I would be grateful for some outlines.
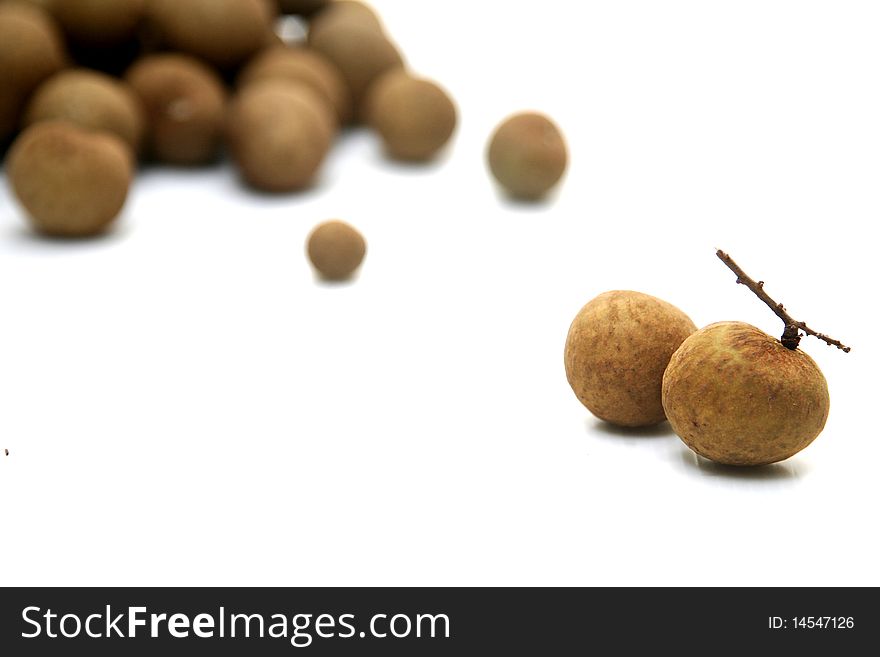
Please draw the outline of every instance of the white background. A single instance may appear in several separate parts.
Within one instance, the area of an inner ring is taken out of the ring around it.
[[[41,585],[878,585],[877,284],[875,227],[880,209],[880,47],[877,2],[756,1],[375,1],[415,70],[439,80],[456,96],[463,121],[449,154],[432,166],[409,168],[386,163],[373,136],[358,132],[342,139],[316,189],[302,196],[266,197],[242,188],[230,167],[191,172],[148,170],[137,180],[119,230],[104,240],[82,244],[52,243],[31,236],[4,183],[0,197],[0,446],[11,453],[0,461],[0,583]],[[626,434],[596,422],[566,384],[561,353],[569,323],[583,304],[607,289],[639,289],[678,304],[699,324],[740,319],[777,334],[779,323],[714,257],[715,247],[725,248],[799,317],[855,346],[848,356],[811,339],[803,344],[829,378],[833,409],[825,432],[809,449],[785,463],[760,470],[730,471],[696,459],[668,429]],[[573,160],[559,196],[540,206],[513,205],[498,194],[484,168],[485,143],[498,120],[528,107],[551,114],[567,133]],[[371,247],[362,274],[352,286],[317,283],[303,254],[304,240],[317,221],[340,216],[362,229]]]

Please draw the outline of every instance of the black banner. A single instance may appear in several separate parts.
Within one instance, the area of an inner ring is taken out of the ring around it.
[[[862,654],[876,642],[878,606],[874,589],[508,589],[4,589],[0,595],[0,647],[5,655],[159,655],[230,654],[243,655],[396,655],[569,654],[573,650],[626,655],[647,647],[675,649],[676,654],[712,654],[716,649],[749,651],[743,654],[772,654],[766,651],[809,649],[808,654]]]

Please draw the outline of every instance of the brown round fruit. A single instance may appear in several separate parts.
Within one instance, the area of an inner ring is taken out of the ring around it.
[[[241,72],[238,79],[239,86],[243,87],[258,81],[273,80],[285,80],[304,83],[310,87],[334,108],[340,124],[344,124],[351,120],[352,106],[350,94],[345,81],[338,69],[321,54],[309,48],[280,46],[268,48],[256,56]]]
[[[117,44],[133,37],[137,28],[144,17],[146,4],[145,0],[51,0],[51,11],[61,25],[65,33],[75,42],[91,46],[104,46]]]
[[[733,466],[759,466],[785,460],[807,447],[823,431],[829,412],[830,400],[826,381],[815,362],[804,352],[785,348],[780,341],[745,323],[723,322],[706,327],[689,337],[673,355],[663,379],[663,404],[672,427],[690,449],[712,461]]]
[[[66,120],[88,129],[113,133],[124,141],[136,152],[140,149],[145,130],[145,120],[141,103],[129,86],[108,75],[85,69],[73,69],[58,73],[42,84],[34,94],[27,106],[24,117],[24,125],[28,126],[38,122],[50,120]]]
[[[335,121],[332,112],[320,97],[307,86],[287,81],[265,81],[250,85],[241,91],[232,102],[227,119],[227,132],[230,149],[244,179],[255,188],[270,192],[288,192],[306,188],[312,184],[331,146],[335,133]]]
[[[26,129],[14,143],[8,158],[8,176],[13,191],[27,212],[35,230],[50,236],[72,238],[93,236],[106,230],[123,208],[133,176],[133,156],[127,145],[112,134],[89,131],[67,122],[43,122]]]
[[[308,38],[310,42],[328,28],[344,23],[348,23],[383,34],[384,27],[378,13],[367,4],[356,0],[336,0],[328,4],[326,8],[313,17],[310,23]]]
[[[63,39],[54,22],[46,12],[38,7],[20,3],[0,3],[0,142],[4,142],[18,128],[21,113],[29,96],[37,86],[64,66],[66,58],[63,48]]]
[[[351,277],[360,266],[366,254],[366,243],[361,234],[351,226],[341,221],[330,221],[320,225],[313,231],[308,240],[307,251],[312,264],[324,280],[338,281],[345,280]]]
[[[385,73],[393,69],[404,67],[404,62],[397,48],[382,34],[374,30],[351,23],[339,23],[322,31],[311,40],[312,47],[323,55],[338,68],[347,83],[352,100],[356,119],[363,119],[363,105],[370,86]]]
[[[570,326],[565,348],[565,368],[569,383],[581,403],[602,420],[624,427],[638,427],[656,425],[665,419],[661,396],[663,374],[673,353],[697,329],[687,315],[673,305],[649,295],[630,291],[612,291],[600,295],[583,307]]]
[[[197,56],[222,69],[229,69],[241,64],[265,45],[271,28],[272,18],[262,0],[152,0],[148,7],[148,15],[153,28],[172,49]]]
[[[524,113],[509,118],[498,128],[491,140],[488,155],[490,169],[497,180],[512,197],[524,200],[538,200],[545,196],[561,179],[566,169],[568,157],[565,141],[559,128],[547,117],[533,113]]]
[[[425,161],[431,159],[449,141],[456,127],[457,115],[455,105],[447,93],[435,83],[414,77],[402,69],[395,69],[385,74],[374,84],[368,96],[365,113],[369,123],[382,137],[386,151],[392,158],[405,161]]]
[[[226,103],[226,91],[220,78],[214,71],[195,58],[178,54],[160,54],[146,57],[138,61],[126,74],[126,79],[145,107],[148,125],[147,152],[159,161],[180,165],[196,165],[211,161],[217,157],[222,142]]]

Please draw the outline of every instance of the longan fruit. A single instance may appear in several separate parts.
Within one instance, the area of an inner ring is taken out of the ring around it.
[[[509,118],[501,124],[492,137],[488,153],[489,166],[494,176],[506,191],[514,198],[533,201],[544,197],[561,179],[567,167],[568,155],[565,141],[559,128],[547,117],[534,113],[522,113]]]
[[[239,75],[238,80],[239,88],[259,81],[275,79],[301,82],[309,86],[326,100],[334,108],[339,124],[348,123],[352,116],[352,101],[346,82],[339,70],[325,57],[311,48],[280,46],[265,49],[249,62]]]
[[[655,425],[665,420],[661,394],[663,376],[672,355],[689,336],[696,331],[696,327],[687,315],[671,304],[649,295],[631,291],[611,291],[598,296],[583,307],[571,324],[565,346],[565,370],[570,385],[581,403],[601,420],[623,427],[639,427]]]
[[[434,82],[414,77],[403,69],[395,69],[382,76],[372,87],[367,99],[365,116],[368,122],[382,137],[386,151],[391,157],[398,160],[419,162],[431,159],[448,142],[455,130],[457,119],[456,107],[447,93]]]
[[[55,22],[42,8],[22,3],[0,3],[0,145],[18,129],[21,113],[30,94],[45,80],[66,66],[66,58],[62,37]]]
[[[120,43],[132,38],[145,15],[146,0],[51,0],[51,11],[71,40],[81,44],[92,46],[106,46]]]
[[[366,243],[362,235],[354,228],[345,222],[334,220],[319,225],[308,238],[307,251],[313,265],[322,278],[331,281],[342,281],[350,278],[362,263],[366,253]]]
[[[53,0],[48,6],[64,31],[71,56],[77,65],[98,70],[118,77],[144,50],[141,27],[146,14],[146,0]]]
[[[42,84],[36,91],[27,106],[23,121],[25,126],[48,120],[67,120],[88,129],[111,132],[121,138],[137,153],[141,146],[145,130],[144,112],[140,101],[128,85],[106,74],[85,69],[71,69],[58,73]]]
[[[49,236],[73,238],[94,236],[105,231],[119,214],[124,205],[133,176],[133,155],[127,144],[112,134],[87,130],[69,122],[48,121],[36,124],[26,129],[13,144],[8,157],[8,178],[13,191],[25,209],[34,228],[39,232]]]
[[[352,23],[342,22],[324,29],[310,41],[312,47],[323,55],[337,67],[346,81],[351,95],[356,119],[363,119],[363,105],[370,86],[381,76],[390,70],[404,67],[403,58],[396,47],[382,34],[374,30]]]
[[[222,144],[227,96],[223,82],[215,71],[191,56],[169,53],[149,56],[141,59],[128,71],[125,78],[145,107],[148,126],[147,135],[147,152],[161,162],[184,166],[201,164],[215,160]]]
[[[227,118],[227,136],[231,153],[245,181],[257,189],[275,193],[301,190],[312,184],[331,146],[336,130],[335,119],[331,108],[310,88],[302,84],[288,81],[269,80],[252,84],[241,90],[233,100]]]
[[[312,17],[309,27],[308,39],[310,43],[322,32],[329,28],[344,23],[353,24],[360,27],[384,34],[384,27],[378,13],[371,7],[365,3],[357,0],[337,0],[328,3],[327,7]]]
[[[688,337],[672,357],[663,379],[663,406],[673,429],[691,450],[715,462],[736,466],[758,466],[782,461],[805,449],[822,432],[829,414],[830,399],[826,380],[815,362],[801,350],[787,348],[777,339],[750,325],[739,322],[722,322],[707,327]]]
[[[272,19],[265,4],[259,0],[152,0],[148,6],[148,16],[153,28],[172,49],[199,57],[221,69],[230,69],[239,65],[266,45]]]

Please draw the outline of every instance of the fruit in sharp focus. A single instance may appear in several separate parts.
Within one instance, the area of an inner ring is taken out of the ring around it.
[[[127,145],[115,135],[87,130],[68,122],[49,121],[36,124],[23,132],[13,144],[8,159],[8,177],[13,191],[25,209],[35,229],[47,235],[59,237],[89,237],[105,231],[123,209],[133,174],[133,156]]]
[[[145,130],[145,122],[143,108],[140,101],[128,85],[108,75],[85,69],[73,69],[60,72],[42,84],[33,95],[25,111],[24,124],[28,125],[47,120],[67,120],[88,129],[110,132],[122,139],[136,152],[140,149]]]
[[[750,325],[738,322],[723,322],[706,327],[688,338],[672,357],[663,379],[663,405],[673,429],[693,451],[722,465],[757,466],[785,460],[808,446],[823,430],[829,411],[829,395],[826,381],[815,362],[801,350],[787,348],[777,339]]]
[[[402,69],[395,69],[382,76],[373,86],[368,96],[365,114],[367,121],[381,136],[387,152],[393,159],[418,162],[432,159],[449,140],[454,132],[457,121],[457,113],[454,103],[446,92],[433,82],[415,77]]]
[[[646,294],[629,291],[612,291],[600,295],[583,307],[570,326],[565,348],[565,367],[568,380],[578,399],[597,417],[610,423],[626,427],[650,426],[662,422],[665,418],[661,397],[663,375],[673,353],[697,329],[687,315],[671,304]]]
[[[38,7],[19,3],[2,3],[0,7],[0,144],[12,135],[19,125],[20,115],[29,96],[39,84],[62,68],[66,61],[62,37],[56,24],[46,12]]]
[[[496,179],[510,196],[518,199],[532,201],[541,199],[558,184],[567,167],[568,155],[566,143],[559,128],[547,117],[534,113],[522,113],[509,118],[497,129],[490,142],[488,157],[490,169]]]
[[[309,237],[307,247],[309,257],[314,267],[325,280],[338,281],[349,279],[360,266],[366,254],[366,244],[364,238],[355,228],[341,221],[329,221],[318,226]]]
[[[214,70],[193,57],[177,54],[159,54],[140,59],[126,74],[126,79],[143,104],[148,124],[146,151],[159,161],[181,165],[194,165],[209,162],[217,157],[222,140],[226,103],[226,92],[222,81]]]

